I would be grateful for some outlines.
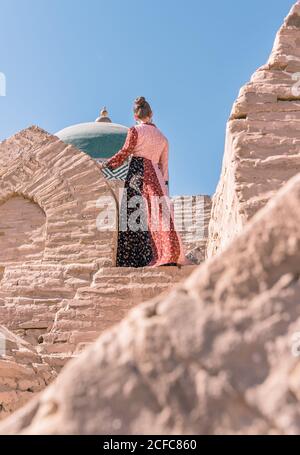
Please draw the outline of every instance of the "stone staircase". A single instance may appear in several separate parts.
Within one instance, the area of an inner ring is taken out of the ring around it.
[[[43,264],[12,264],[3,269],[0,290],[0,317],[1,323],[37,348],[39,353],[43,360],[59,371],[71,357],[75,356],[98,337],[100,333],[123,319],[131,308],[144,301],[157,296],[185,278],[194,270],[195,266],[176,267],[142,268],[141,269],[104,267],[98,268],[93,264],[75,264],[71,265]]]
[[[57,312],[54,323],[50,331],[41,337],[38,351],[45,361],[58,370],[72,357],[75,356],[91,343],[104,331],[122,320],[131,308],[144,301],[157,296],[185,278],[195,269],[194,265],[180,268],[174,267],[146,268],[137,269],[131,268],[102,268],[96,273],[90,286],[79,287],[74,298],[65,300],[61,309]]]

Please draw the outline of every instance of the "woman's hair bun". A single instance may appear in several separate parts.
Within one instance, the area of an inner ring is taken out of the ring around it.
[[[135,99],[134,108],[134,112],[137,118],[142,120],[153,116],[151,107],[144,97],[139,97]]]
[[[137,107],[141,107],[145,105],[146,104],[146,100],[145,97],[138,97],[137,99],[136,97],[135,104]]]

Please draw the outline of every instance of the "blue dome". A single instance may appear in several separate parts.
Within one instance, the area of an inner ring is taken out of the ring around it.
[[[71,126],[64,129],[55,134],[59,139],[68,144],[72,145],[96,159],[103,158],[109,158],[121,149],[125,142],[128,130],[129,129],[124,126],[112,123],[100,122],[93,122],[89,123],[84,123]]]

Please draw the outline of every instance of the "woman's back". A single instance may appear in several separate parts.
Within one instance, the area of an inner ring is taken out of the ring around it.
[[[138,156],[149,159],[156,164],[159,164],[162,156],[168,149],[168,140],[163,134],[155,125],[142,123],[134,127],[138,133],[136,146],[135,147],[133,153],[134,156]]]
[[[150,106],[143,96],[135,101],[134,111],[135,119],[139,124],[129,129],[125,143],[122,149],[105,163],[107,167],[114,169],[122,165],[127,158],[131,157],[120,208],[120,220],[122,220],[122,228],[119,232],[118,237],[117,265],[125,267],[138,267],[181,264],[185,262],[184,253],[181,240],[175,229],[172,207],[168,195],[168,140],[163,134],[152,122],[152,111]],[[138,208],[138,217],[136,212]]]

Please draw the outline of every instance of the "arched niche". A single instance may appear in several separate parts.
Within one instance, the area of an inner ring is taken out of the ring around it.
[[[44,254],[46,233],[46,217],[44,212],[39,205],[21,195],[14,195],[0,205],[0,264],[11,263],[21,263],[41,260]]]

